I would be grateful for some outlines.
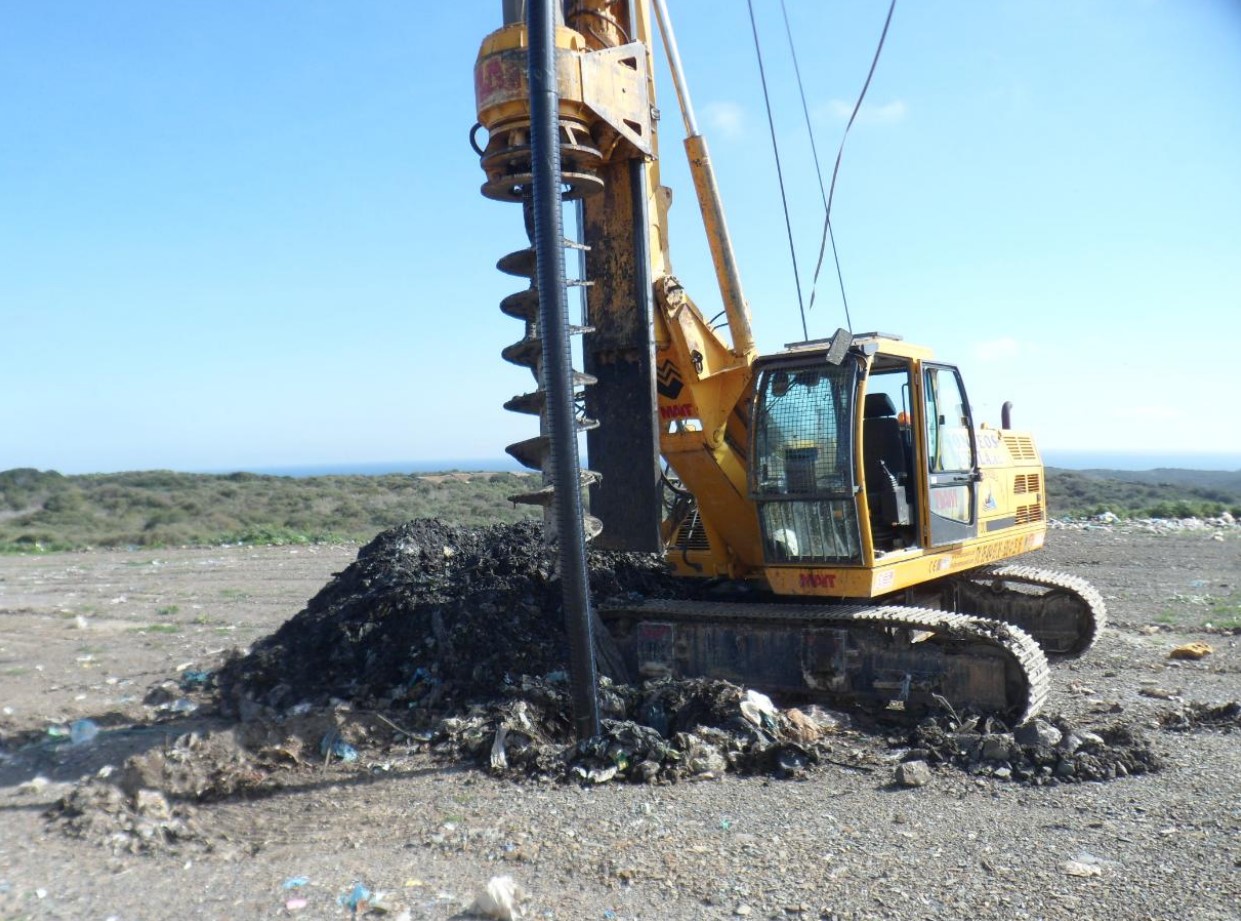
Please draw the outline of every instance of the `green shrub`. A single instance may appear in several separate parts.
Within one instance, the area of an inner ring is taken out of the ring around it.
[[[337,476],[299,479],[248,474],[204,475],[159,471],[63,477],[59,474],[23,469],[0,473],[0,506],[17,513],[0,519],[0,551],[22,553],[86,547],[208,545],[224,543],[281,544],[368,540],[378,532],[416,517],[435,517],[470,525],[516,520],[539,513],[530,507],[514,509],[505,496],[523,488],[530,478],[520,474],[479,474],[443,480],[416,476]]]

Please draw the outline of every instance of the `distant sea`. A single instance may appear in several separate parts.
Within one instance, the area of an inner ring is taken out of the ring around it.
[[[389,474],[405,474],[460,471],[464,472],[495,471],[515,472],[526,469],[513,460],[506,457],[485,459],[454,459],[411,461],[296,465],[246,468],[245,472],[274,476],[307,477],[338,475],[360,475],[375,476]],[[217,470],[212,473],[234,472]]]
[[[1170,468],[1209,471],[1241,471],[1241,453],[1227,452],[1158,452],[1144,453],[1073,451],[1042,449],[1041,454],[1045,466],[1072,469],[1150,470],[1160,468]]]
[[[1215,471],[1241,471],[1241,453],[1135,453],[1044,450],[1042,454],[1045,466],[1073,469],[1147,470],[1159,468],[1172,468]],[[456,471],[520,471],[525,469],[509,457],[382,462],[294,465],[248,468],[246,472],[274,476],[307,477],[335,475],[373,475],[422,473]]]

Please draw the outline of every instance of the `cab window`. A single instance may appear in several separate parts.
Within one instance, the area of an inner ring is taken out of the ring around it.
[[[954,369],[936,367],[926,369],[924,386],[928,468],[931,473],[969,471],[974,467],[970,420],[967,402],[958,376]]]

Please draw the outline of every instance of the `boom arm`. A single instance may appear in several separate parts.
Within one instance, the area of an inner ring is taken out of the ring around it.
[[[706,141],[699,131],[684,77],[679,52],[664,0],[653,0],[687,135],[685,147],[698,200],[704,223],[735,352],[739,356],[752,361],[756,353],[751,326],[749,308],[744,296],[740,278]]]

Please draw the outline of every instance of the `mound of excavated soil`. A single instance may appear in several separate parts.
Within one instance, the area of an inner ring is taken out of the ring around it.
[[[815,708],[780,710],[727,681],[650,681],[638,687],[602,681],[599,695],[604,727],[600,737],[574,745],[567,679],[567,645],[559,585],[550,576],[550,559],[538,522],[473,529],[431,520],[416,520],[378,536],[299,613],[245,655],[228,662],[216,677],[223,708],[244,716],[277,717],[339,701],[396,715],[405,740],[424,742],[441,756],[471,759],[505,775],[656,782],[730,771],[796,776],[818,764],[833,763],[862,768],[895,760],[884,741],[866,746],[856,733],[841,734],[849,719]],[[911,750],[908,757],[1034,784],[1108,779],[1157,768],[1144,739],[1120,726],[1103,736],[1075,734],[1067,724],[1019,736],[998,725],[981,730],[936,718],[891,743]],[[660,559],[649,555],[593,552],[588,560],[595,602],[624,595],[684,597],[695,588],[668,575]]]
[[[978,731],[975,726],[957,727],[945,720],[925,720],[912,734],[910,757],[922,757],[929,762],[955,765],[973,774],[1042,785],[1061,782],[1102,781],[1159,770],[1161,765],[1145,736],[1128,725],[1116,723],[1095,732],[1077,729],[1071,722],[1058,718],[1036,720],[1012,733],[1004,731]]]
[[[257,704],[279,710],[304,702],[319,704],[333,697],[362,705],[397,706],[425,710],[430,717],[469,703],[491,700],[522,675],[543,675],[567,668],[567,642],[558,583],[550,578],[551,563],[539,522],[468,529],[422,518],[385,532],[360,550],[356,561],[324,587],[300,612],[243,657],[227,664],[216,678],[225,706],[240,709]],[[590,556],[591,589],[597,599],[630,592],[675,597],[686,592],[657,558],[648,555],[594,552]]]
[[[1179,708],[1165,714],[1160,721],[1161,728],[1172,731],[1214,730],[1224,732],[1241,731],[1241,702],[1233,701],[1220,705],[1212,705],[1190,702]]]
[[[45,814],[67,834],[105,845],[118,852],[151,853],[188,846],[211,848],[211,836],[198,821],[198,804],[242,795],[262,789],[266,774],[230,733],[193,733],[168,740],[162,747],[128,757],[119,771],[110,769],[81,781]]]

